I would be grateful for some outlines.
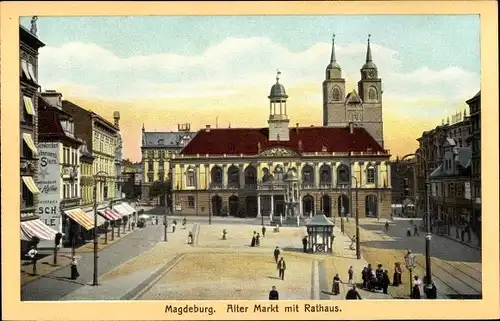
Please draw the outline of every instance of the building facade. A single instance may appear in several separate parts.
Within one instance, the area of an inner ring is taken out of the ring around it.
[[[37,148],[38,138],[38,120],[37,116],[38,102],[38,93],[40,86],[38,82],[38,50],[46,45],[39,40],[34,30],[29,30],[22,26],[19,27],[20,37],[20,103],[19,107],[20,117],[20,149],[21,153],[20,157],[21,215],[21,221],[26,221],[37,219],[38,199],[40,192],[37,187],[38,173],[38,152]]]
[[[466,102],[469,106],[469,116],[471,128],[471,134],[468,141],[472,151],[471,189],[471,202],[473,203],[472,210],[472,217],[471,226],[478,237],[479,241],[481,241],[481,212],[482,214],[481,205],[481,94],[480,90],[477,94]]]
[[[342,70],[340,65],[336,60],[334,36],[332,42],[332,48],[330,62],[326,69],[326,75],[323,85],[323,125],[328,126],[344,128],[350,123],[355,123],[359,126],[364,128],[377,142],[380,146],[384,147],[383,132],[382,105],[382,81],[379,77],[377,67],[373,61],[370,44],[370,36],[368,39],[368,43],[365,63],[360,70],[361,78],[358,84],[358,89],[347,93],[345,80],[342,75]]]
[[[39,198],[38,214],[45,223],[54,229],[68,235],[63,212],[80,206],[80,176],[79,172],[80,162],[80,148],[82,141],[75,136],[75,126],[72,116],[62,110],[62,94],[52,91],[48,91],[40,94],[38,108],[38,130],[39,168],[38,187],[41,192]]]
[[[116,183],[117,179],[116,166],[116,153],[118,141],[119,128],[101,116],[91,111],[89,111],[67,100],[62,100],[62,106],[64,111],[72,115],[75,123],[75,134],[80,138],[85,141],[88,151],[92,154],[93,160],[92,176],[98,175],[99,179],[96,180],[97,188],[97,202],[100,203],[116,198]]]
[[[158,204],[164,205],[164,198],[154,200],[149,197],[149,190],[154,181],[165,181],[169,178],[170,160],[173,156],[178,154],[181,149],[191,140],[196,133],[190,131],[190,123],[185,124],[178,124],[178,132],[147,132],[143,124],[142,133],[142,142],[141,149],[142,157],[141,161],[142,167],[142,180],[138,184],[142,186],[141,199],[144,201],[152,201]]]
[[[80,195],[81,197],[80,206],[85,207],[92,207],[93,203],[93,187],[94,183],[93,174],[93,162],[94,158],[90,152],[89,152],[85,142],[84,141],[80,148]]]
[[[123,146],[123,142],[122,137],[120,131],[118,131],[115,136],[116,141],[115,162],[114,160],[116,177],[115,184],[115,198],[119,199],[123,198],[122,189],[124,182],[122,175]],[[119,129],[120,127],[119,123],[120,119],[120,114],[118,110],[113,113],[114,122],[114,126]]]
[[[271,87],[268,124],[267,128],[212,128],[208,125],[197,133],[191,141],[176,155],[170,160],[173,183],[173,214],[188,215],[242,215],[256,218],[265,215],[285,215],[285,173],[295,173],[298,178],[297,198],[299,205],[298,216],[313,215],[320,212],[330,217],[340,215],[351,216],[357,207],[361,217],[390,217],[392,200],[390,154],[365,128],[354,122],[348,121],[345,126],[313,127],[289,126],[290,120],[287,114],[287,96],[285,88],[279,81],[280,71],[275,84]],[[358,182],[358,199],[352,199]]]

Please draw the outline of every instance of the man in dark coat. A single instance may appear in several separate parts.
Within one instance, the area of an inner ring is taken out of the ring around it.
[[[284,276],[286,268],[286,264],[283,257],[281,257],[277,264],[277,268],[279,271],[279,278],[282,280],[284,280]]]
[[[274,251],[274,254],[275,262],[278,263],[278,259],[280,255],[280,251],[278,246],[277,245]]]
[[[356,288],[356,285],[353,285],[351,289],[347,292],[346,296],[346,300],[355,300],[359,299],[360,300],[362,299],[358,292]]]
[[[277,291],[275,286],[272,286],[272,289],[269,293],[269,300],[279,300],[279,295],[278,291]]]
[[[265,226],[262,226],[262,236],[265,237],[266,230]]]
[[[303,248],[303,252],[306,253],[307,253],[307,245],[308,243],[307,236],[304,236],[302,240]]]
[[[437,289],[434,281],[432,281],[430,289],[426,287],[426,298],[429,299],[437,299]]]
[[[367,280],[368,280],[367,276],[368,272],[367,267],[364,267],[362,271],[362,276],[363,286],[364,290],[367,286]]]
[[[414,228],[414,234],[412,235],[416,236],[419,236],[418,229],[417,225],[415,223]]]
[[[340,282],[341,282],[338,272],[334,277],[333,279],[332,292],[335,296],[336,295],[340,294]]]
[[[383,273],[382,282],[382,286],[383,292],[384,294],[388,294],[388,289],[390,282],[389,276],[388,274],[388,270],[385,270]]]

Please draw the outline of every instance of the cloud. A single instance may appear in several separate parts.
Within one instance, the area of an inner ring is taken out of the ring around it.
[[[140,156],[140,127],[144,121],[149,129],[152,125],[158,130],[175,130],[176,123],[191,121],[193,129],[214,121],[216,113],[226,123],[231,122],[233,126],[265,126],[268,104],[267,96],[276,76],[276,68],[282,72],[280,83],[284,84],[289,95],[288,110],[293,123],[322,125],[322,84],[330,57],[331,43],[318,43],[302,51],[293,51],[264,37],[228,38],[197,55],[182,55],[169,52],[145,56],[120,57],[111,51],[92,43],[72,42],[59,47],[47,46],[40,49],[39,62],[39,76],[43,89],[56,89],[62,92],[66,99],[84,102],[87,107],[111,116],[110,108],[120,109],[127,130],[138,130],[125,136],[125,153],[135,159]],[[423,131],[437,124],[447,115],[464,108],[466,99],[470,98],[479,88],[479,75],[465,70],[455,65],[437,71],[424,66],[414,70],[408,70],[398,52],[392,48],[372,44],[373,60],[378,67],[384,90],[384,134],[389,145],[396,146],[398,151],[406,152],[415,145],[414,139]],[[338,43],[336,47],[337,62],[341,65],[346,82],[346,91],[356,89],[366,52],[366,43]],[[411,122],[415,124],[405,131],[405,138],[396,139],[402,135],[400,125]]]

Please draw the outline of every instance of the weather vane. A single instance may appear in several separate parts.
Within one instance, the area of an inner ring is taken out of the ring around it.
[[[371,35],[372,34],[368,34],[368,43],[370,41]]]
[[[276,79],[278,83],[279,80],[279,75],[282,73],[278,70],[280,69],[277,69],[277,74]]]

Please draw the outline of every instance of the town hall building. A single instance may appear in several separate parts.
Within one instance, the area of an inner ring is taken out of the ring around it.
[[[330,62],[326,69],[326,78],[323,84],[324,127],[290,125],[287,110],[288,95],[284,86],[280,81],[280,71],[270,90],[268,112],[268,128],[213,128],[209,125],[199,131],[179,153],[172,156],[170,163],[173,191],[173,215],[203,216],[227,214],[254,217],[285,214],[285,186],[288,176],[298,177],[298,215],[307,216],[323,213],[328,217],[344,215],[353,216],[358,207],[360,217],[389,217],[391,212],[391,190],[390,151],[384,149],[382,111],[382,88],[377,68],[372,59],[370,42],[368,38],[366,62],[361,69],[361,79],[358,84],[358,90],[353,90],[346,94],[345,80],[335,54],[335,44],[333,39]],[[358,187],[358,199],[353,198]]]

